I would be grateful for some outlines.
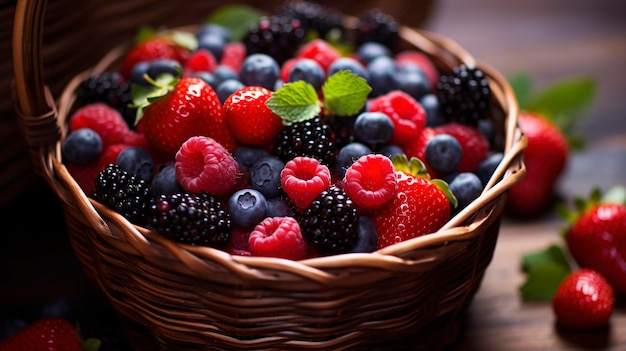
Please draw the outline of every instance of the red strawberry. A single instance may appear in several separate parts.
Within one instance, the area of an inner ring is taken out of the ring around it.
[[[206,136],[215,140],[230,150],[235,150],[237,143],[230,130],[225,119],[222,106],[216,93],[204,80],[194,77],[184,77],[179,80],[175,80],[158,87],[164,95],[148,103],[139,122],[137,129],[144,133],[151,145],[156,149],[172,157],[186,140],[193,136]]]
[[[507,209],[510,213],[519,216],[531,217],[539,214],[546,209],[553,197],[555,185],[562,174],[569,156],[568,140],[559,128],[549,120],[538,114],[527,112],[521,112],[519,116],[520,127],[526,135],[528,144],[523,154],[526,171],[525,177],[511,188],[508,193]]]
[[[307,58],[312,59],[319,63],[326,73],[330,65],[337,59],[342,56],[341,55],[338,50],[333,47],[327,42],[321,39],[315,39],[302,46],[295,57],[300,58]]]
[[[176,37],[173,33],[167,33],[153,36],[140,42],[131,48],[124,56],[120,64],[120,73],[127,79],[129,79],[134,65],[140,62],[147,62],[159,58],[164,58],[176,60],[183,66],[190,54],[190,50],[177,42]]]
[[[76,327],[66,319],[54,317],[45,317],[31,323],[25,328],[0,342],[0,351],[81,351],[81,343],[79,340]]]
[[[394,128],[391,142],[399,146],[403,146],[418,136],[424,127],[426,122],[426,111],[419,102],[405,92],[399,90],[395,90],[383,95],[370,100],[368,110],[374,112],[381,112],[386,114],[393,122]]]
[[[224,109],[225,117],[232,133],[239,143],[251,146],[265,147],[274,141],[276,136],[283,128],[282,119],[268,108],[265,104],[268,99],[272,96],[272,91],[259,86],[246,86],[230,95],[224,102]]]
[[[393,199],[383,207],[372,211],[370,217],[375,224],[378,232],[378,249],[430,233],[435,232],[443,226],[449,218],[451,213],[451,207],[445,183],[431,180],[428,176],[423,164],[418,160],[413,158],[410,163],[403,157],[394,157],[394,165],[396,170],[397,190]]]
[[[618,293],[626,296],[626,202],[623,196],[626,192],[622,187],[616,187],[614,192],[607,192],[603,198],[598,190],[594,190],[586,203],[582,199],[577,199],[578,211],[560,212],[571,223],[566,232],[566,240],[569,251],[579,266],[593,269],[603,274],[611,283]],[[611,194],[622,194],[620,199],[611,198]]]
[[[572,273],[565,278],[558,288],[552,302],[554,312],[558,323],[565,327],[575,329],[586,329],[602,327],[607,325],[613,310],[615,297],[613,289],[606,279],[599,272],[589,269],[581,269]]]

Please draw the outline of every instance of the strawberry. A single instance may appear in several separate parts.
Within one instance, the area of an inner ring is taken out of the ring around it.
[[[589,269],[581,269],[568,275],[560,284],[552,301],[552,305],[558,324],[567,328],[574,329],[586,329],[602,327],[607,325],[613,310],[615,297],[613,289],[606,279],[599,272]]]
[[[528,142],[527,148],[523,152],[526,174],[524,178],[509,190],[507,205],[509,213],[519,216],[529,217],[536,216],[546,209],[554,195],[555,184],[562,174],[566,165],[570,152],[567,139],[558,126],[540,114],[524,111],[519,114],[520,127],[526,135]]]
[[[174,32],[158,33],[150,32],[144,34],[145,38],[140,39],[122,58],[120,65],[120,72],[124,78],[130,79],[132,70],[135,65],[140,62],[148,62],[159,58],[172,59],[178,61],[183,67],[192,50],[198,45],[192,40],[196,37],[191,36],[186,33],[172,31]]]
[[[430,233],[435,232],[443,226],[449,218],[451,213],[451,202],[454,206],[456,201],[447,188],[445,182],[430,179],[422,162],[415,158],[408,161],[405,156],[395,156],[393,160],[397,182],[397,190],[394,197],[386,205],[371,212],[370,217],[375,224],[378,232],[378,249]]]
[[[143,96],[139,94],[135,95],[136,102],[140,107],[137,129],[145,134],[147,141],[157,150],[173,157],[183,143],[192,136],[206,136],[212,138],[229,150],[235,150],[237,142],[227,125],[222,106],[216,93],[210,85],[200,78],[194,77],[184,77],[180,79],[164,76],[160,82],[153,82],[155,88],[142,90]]]
[[[82,347],[78,335],[76,327],[66,319],[54,317],[44,317],[33,322],[23,329],[0,342],[0,351],[81,351]]]
[[[618,186],[603,194],[598,189],[594,190],[586,201],[580,198],[576,199],[576,209],[572,211],[562,208],[560,214],[569,222],[565,236],[568,248],[573,258],[579,266],[593,269],[603,274],[611,283],[618,294],[626,295],[626,190],[622,187]]]
[[[283,128],[282,119],[268,108],[265,103],[272,95],[272,91],[259,86],[247,86],[236,91],[227,98],[224,103],[224,109],[225,117],[232,133],[239,143],[251,146],[264,147],[268,146],[272,142]]]

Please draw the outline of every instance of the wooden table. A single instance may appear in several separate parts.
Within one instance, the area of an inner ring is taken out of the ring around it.
[[[531,73],[539,87],[560,78],[582,74],[594,75],[600,87],[595,102],[579,129],[589,143],[585,151],[573,155],[559,186],[559,192],[565,199],[587,194],[592,187],[599,186],[605,189],[616,184],[626,184],[626,76],[624,66],[626,59],[626,2],[609,0],[528,0],[524,1],[472,0],[440,0],[425,27],[455,39],[478,58],[508,75],[524,70]],[[626,350],[626,309],[624,301],[619,301],[609,329],[589,333],[570,333],[555,328],[553,315],[549,303],[526,303],[520,300],[518,289],[524,278],[519,266],[522,254],[560,242],[559,229],[565,224],[553,213],[547,213],[541,219],[519,222],[505,217],[494,257],[478,293],[470,308],[462,337],[452,350],[510,351],[563,350]],[[85,306],[92,318],[106,319],[115,325],[115,319],[79,270],[64,233],[64,226],[57,200],[42,183],[36,183],[31,190],[1,211],[0,260],[0,319],[36,315],[43,305],[62,295]],[[25,221],[16,221],[17,216],[30,218]]]

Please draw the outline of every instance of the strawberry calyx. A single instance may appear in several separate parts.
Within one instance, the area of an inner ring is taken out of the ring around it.
[[[457,208],[458,205],[458,201],[445,181],[441,179],[432,179],[423,161],[416,157],[407,158],[406,154],[397,154],[392,157],[392,163],[396,171],[400,171],[416,177],[424,178],[429,180],[443,192],[453,208]]]
[[[135,37],[135,43],[137,44],[148,40],[156,37],[168,39],[178,46],[185,49],[192,51],[196,50],[198,46],[198,41],[195,35],[192,33],[185,31],[174,30],[158,31],[154,28],[150,26],[142,26],[138,31]]]
[[[144,74],[143,78],[151,85],[145,86],[137,84],[133,84],[131,87],[131,93],[133,104],[131,106],[137,108],[137,113],[135,121],[136,126],[143,117],[145,108],[155,101],[166,95],[175,89],[180,80],[180,79],[169,73],[160,74],[156,79],[151,78],[148,74]],[[182,71],[179,70],[179,77],[182,76]]]
[[[583,214],[597,206],[603,204],[622,204],[626,205],[626,187],[621,185],[616,185],[604,193],[597,187],[592,189],[590,193],[586,198],[582,197],[575,197],[572,202],[573,209],[563,204],[557,205],[557,212],[562,219],[566,221],[569,226],[574,225]],[[561,234],[566,235],[568,228],[564,228]]]

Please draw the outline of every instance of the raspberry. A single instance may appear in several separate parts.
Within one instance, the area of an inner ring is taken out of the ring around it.
[[[344,190],[357,206],[364,210],[369,210],[381,207],[393,198],[395,194],[397,185],[395,173],[393,165],[391,161],[388,157],[378,154],[369,154],[361,157],[350,166],[346,172],[344,179]]]
[[[489,142],[481,131],[477,128],[470,125],[454,122],[434,128],[435,134],[448,134],[454,137],[461,144],[462,152],[461,159],[455,171],[459,173],[466,172],[474,172],[482,161],[487,158],[489,149]]]
[[[249,236],[249,246],[251,255],[256,256],[284,258],[294,260],[299,260],[307,257],[307,245],[302,235],[300,227],[297,221],[291,217],[268,217],[256,226]]]
[[[229,42],[224,46],[224,50],[220,62],[221,65],[227,66],[231,68],[236,72],[238,72],[246,56],[246,49],[244,44],[240,42]]]
[[[315,39],[302,46],[298,52],[296,58],[307,58],[315,60],[324,70],[327,73],[331,64],[337,59],[341,57],[341,54],[327,42],[323,40],[319,39]]]
[[[100,136],[104,148],[111,145],[125,142],[126,135],[130,133],[128,127],[121,114],[115,109],[103,103],[94,103],[78,108],[70,117],[70,130],[71,132],[84,128],[89,128],[95,131]]]
[[[101,171],[109,164],[114,164],[120,152],[130,146],[125,144],[115,144],[107,147],[97,159],[85,165],[80,165],[71,163],[67,165],[67,169],[75,180],[86,194],[91,194],[94,189],[94,180]]]
[[[368,111],[373,112],[380,112],[384,113],[391,118],[394,126],[391,143],[401,146],[407,143],[419,135],[419,134],[424,127],[426,122],[426,112],[419,102],[405,92],[398,90],[393,91],[370,100]]]
[[[231,238],[226,247],[225,251],[233,255],[247,256],[251,256],[249,245],[249,241],[250,229],[244,228],[234,225],[232,225]]]
[[[318,194],[329,187],[331,176],[330,171],[327,166],[323,165],[316,159],[308,157],[297,157],[285,163],[285,167],[281,173],[281,186],[292,202],[298,209],[305,209],[316,198]]]
[[[209,50],[203,49],[199,49],[194,52],[191,55],[187,60],[184,65],[184,70],[186,74],[197,72],[213,72],[217,66],[217,61],[214,56]]]
[[[211,138],[202,136],[192,137],[185,141],[175,156],[176,163],[175,163],[177,179],[183,188],[190,193],[199,193],[206,192],[218,196],[226,195],[232,193],[237,181],[238,167],[236,162],[228,150]]]

